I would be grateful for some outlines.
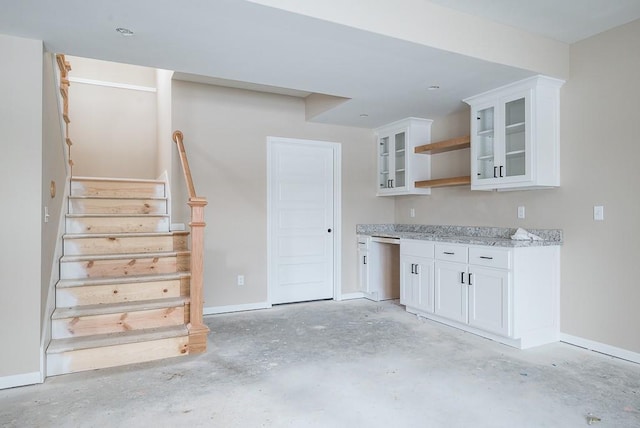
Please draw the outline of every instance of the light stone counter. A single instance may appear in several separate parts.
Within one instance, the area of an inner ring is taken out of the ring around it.
[[[541,237],[542,241],[534,240],[512,240],[511,236],[516,232],[515,228],[482,227],[464,226],[432,225],[393,224],[359,224],[356,228],[357,235],[366,235],[379,237],[424,240],[441,242],[504,247],[522,247],[562,245],[563,241],[562,229],[527,229],[527,231]]]

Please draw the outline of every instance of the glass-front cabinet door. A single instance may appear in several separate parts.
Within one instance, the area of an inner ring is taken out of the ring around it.
[[[526,116],[526,101],[525,96],[505,103],[504,127],[505,147],[504,172],[502,176],[507,177],[523,176],[527,175],[527,142],[526,134],[527,129]]]
[[[491,106],[478,111],[476,115],[476,121],[475,136],[477,143],[477,148],[475,152],[476,178],[481,180],[494,178],[494,167],[495,149],[494,145],[495,115],[495,107]]]
[[[390,188],[390,159],[389,152],[390,145],[389,136],[384,136],[379,138],[378,157],[379,189],[385,189]]]
[[[394,138],[394,178],[392,184],[394,188],[404,188],[406,185],[406,132],[395,133]]]

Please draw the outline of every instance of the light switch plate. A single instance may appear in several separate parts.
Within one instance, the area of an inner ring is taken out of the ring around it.
[[[517,213],[518,218],[520,219],[524,219],[525,217],[525,206],[518,206]]]

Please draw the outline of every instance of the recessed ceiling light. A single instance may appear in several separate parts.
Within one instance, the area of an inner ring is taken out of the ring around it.
[[[361,114],[360,113],[360,117],[364,117],[362,118],[367,117],[369,116],[369,115],[365,113]]]
[[[436,85],[432,85],[428,87],[428,88],[426,89],[431,91],[440,89],[440,86]]]
[[[115,29],[115,31],[119,33],[123,36],[133,36],[134,34],[135,33],[131,30],[127,28],[120,27]]]

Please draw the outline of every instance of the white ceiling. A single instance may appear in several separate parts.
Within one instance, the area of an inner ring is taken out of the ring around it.
[[[462,98],[532,75],[532,72],[476,59],[240,0],[115,0],[100,2],[81,0],[21,0],[4,3],[0,17],[0,33],[44,40],[47,50],[73,55],[174,70],[189,79],[216,84],[225,84],[299,96],[316,93],[345,97],[350,100],[316,117],[316,121],[353,126],[374,127],[408,116],[435,118],[463,109]],[[640,17],[640,0],[433,0],[433,2],[566,41],[573,41]],[[113,30],[117,27],[127,27],[136,32],[134,37],[122,37]],[[437,84],[441,89],[432,92],[426,89]]]

